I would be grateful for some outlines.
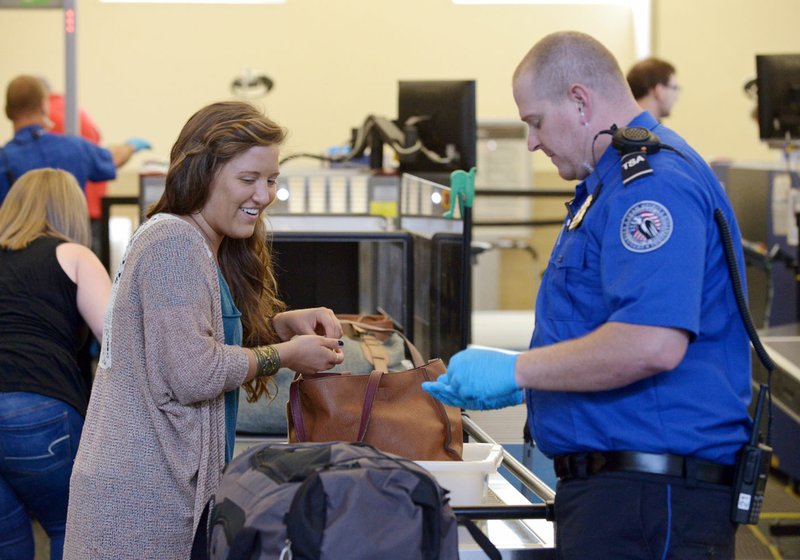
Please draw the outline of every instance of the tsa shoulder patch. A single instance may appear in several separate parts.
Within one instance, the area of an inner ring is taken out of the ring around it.
[[[658,202],[646,200],[632,205],[626,212],[622,219],[620,230],[620,236],[623,246],[630,251],[637,253],[645,253],[659,248],[667,242],[673,232],[673,220],[667,208]]]
[[[625,154],[621,159],[622,181],[624,185],[648,175],[653,174],[653,170],[647,160],[645,152],[641,151],[637,151],[631,153]]]

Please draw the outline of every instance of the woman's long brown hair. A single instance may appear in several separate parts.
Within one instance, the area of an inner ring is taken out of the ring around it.
[[[250,104],[243,102],[231,101],[211,104],[198,111],[186,123],[173,147],[163,195],[147,212],[148,217],[161,212],[188,215],[203,208],[209,196],[212,180],[224,164],[253,147],[278,145],[285,139],[286,131]],[[278,337],[270,320],[275,314],[285,309],[284,303],[279,299],[276,281],[272,266],[270,240],[266,226],[262,220],[257,223],[254,235],[246,239],[224,238],[219,249],[218,259],[221,270],[231,290],[234,301],[242,313],[243,345],[249,347],[278,342]],[[272,395],[268,378],[257,378],[244,385],[249,402],[254,402],[263,394]]]

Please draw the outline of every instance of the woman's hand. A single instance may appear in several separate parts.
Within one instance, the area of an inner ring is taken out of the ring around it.
[[[280,355],[281,367],[285,367],[299,373],[314,373],[330,369],[344,360],[344,356],[338,339],[314,335],[299,335],[286,342],[274,345]]]
[[[297,335],[306,335],[315,334],[337,339],[342,337],[343,333],[341,325],[332,310],[324,307],[318,307],[288,311],[276,314],[272,320],[275,329],[281,340],[286,341]]]

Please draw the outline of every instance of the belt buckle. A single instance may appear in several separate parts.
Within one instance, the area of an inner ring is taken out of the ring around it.
[[[589,469],[590,458],[588,453],[581,453],[579,454],[571,455],[568,462],[570,474],[574,477],[579,478],[587,478],[591,473]]]

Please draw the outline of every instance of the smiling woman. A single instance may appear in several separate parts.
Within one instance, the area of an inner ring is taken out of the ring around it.
[[[263,212],[276,196],[279,148],[286,131],[246,102],[225,102],[206,106],[188,120],[172,150],[163,196],[148,212],[149,219],[135,232],[120,265],[105,318],[104,339],[82,439],[71,478],[65,558],[189,558],[194,532],[204,535],[203,508],[217,488],[224,465],[232,456],[239,386],[243,384],[251,401],[270,391],[270,378],[281,365],[299,372],[314,372],[329,369],[341,361],[341,327],[330,309],[320,308],[285,311],[277,293]]]
[[[260,221],[262,212],[275,198],[278,173],[278,146],[254,146],[223,165],[212,180],[209,197],[202,209],[188,215],[203,234],[211,247],[213,253],[217,253],[224,238],[241,239],[249,238],[254,234],[256,226]]]

